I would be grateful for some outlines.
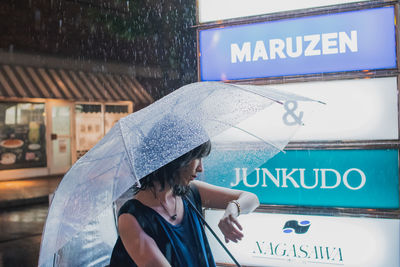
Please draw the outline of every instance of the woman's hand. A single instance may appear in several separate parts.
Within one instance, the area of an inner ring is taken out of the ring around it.
[[[226,208],[225,212],[218,225],[225,238],[225,242],[227,243],[230,241],[237,242],[241,240],[243,236],[242,230],[242,226],[240,224],[237,219],[238,213],[238,208],[235,203],[230,202]]]
[[[227,243],[230,241],[237,242],[243,238],[242,227],[236,218],[241,214],[247,214],[255,210],[260,204],[258,198],[254,193],[221,187],[198,181],[192,181],[198,188],[202,201],[203,207],[217,209],[225,209],[225,212],[218,225],[224,236]]]

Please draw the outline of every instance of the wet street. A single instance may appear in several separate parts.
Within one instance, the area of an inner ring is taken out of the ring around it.
[[[8,210],[3,208],[0,212],[0,267],[24,267],[37,266],[39,254],[42,230],[46,219],[48,208],[48,204],[36,204]]]

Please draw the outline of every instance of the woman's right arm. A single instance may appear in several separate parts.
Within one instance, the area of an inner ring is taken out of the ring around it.
[[[118,227],[120,236],[123,244],[126,250],[130,256],[137,265],[141,267],[150,267],[155,266],[170,267],[169,263],[158,247],[154,240],[148,235],[145,233],[137,221],[135,217],[129,214],[121,214],[118,219]]]

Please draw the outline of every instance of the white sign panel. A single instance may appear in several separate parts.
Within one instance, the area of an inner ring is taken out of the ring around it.
[[[249,0],[245,1],[241,0],[198,0],[199,12],[199,23],[205,23],[214,21],[259,15],[279,12],[326,6],[359,2],[365,2],[369,0],[309,0],[305,1],[293,0],[268,1],[262,0]]]
[[[275,87],[302,95],[317,99],[326,103],[326,107],[313,114],[310,124],[300,127],[293,140],[379,140],[398,139],[398,104],[397,81],[396,77],[384,78],[334,81],[326,82],[300,83],[273,86]]]
[[[299,105],[295,111],[298,115],[303,111],[307,111],[303,121],[304,125],[298,129],[291,141],[346,140],[385,140],[398,139],[398,109],[397,82],[396,77],[382,78],[316,82],[294,83],[267,86],[279,90],[283,90],[324,102],[327,105],[317,105],[315,110],[306,110],[310,107]],[[268,140],[278,139],[282,134],[281,128],[271,127],[275,123],[266,120],[266,114],[276,113],[275,118],[281,119],[285,114],[285,109],[274,111],[268,108],[263,116],[262,112],[244,122],[243,124],[253,124],[260,128],[258,133],[261,137],[263,132],[268,132]],[[246,137],[239,134],[234,129],[230,129],[214,139],[221,142],[249,141],[240,139]]]
[[[370,267],[395,266],[400,266],[399,247],[400,220],[388,219],[355,218],[339,217],[275,214],[255,213],[247,215],[243,215],[238,218],[243,227],[244,238],[238,243],[227,243],[228,248],[240,264],[250,266],[311,266],[318,267],[335,266],[354,267],[366,266]],[[211,247],[216,263],[233,263],[212,235],[208,234]],[[206,210],[206,219],[222,239],[222,234],[216,226],[223,213],[222,211]]]

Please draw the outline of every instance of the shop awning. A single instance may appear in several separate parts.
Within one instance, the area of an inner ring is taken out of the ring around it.
[[[35,67],[4,64],[0,66],[0,98],[40,98],[63,99],[75,101],[104,101],[108,102],[117,101],[133,101],[135,104],[144,105],[152,103],[153,99],[150,95],[141,85],[136,78],[126,74],[121,74],[98,72],[89,72],[85,71],[56,68]]]

